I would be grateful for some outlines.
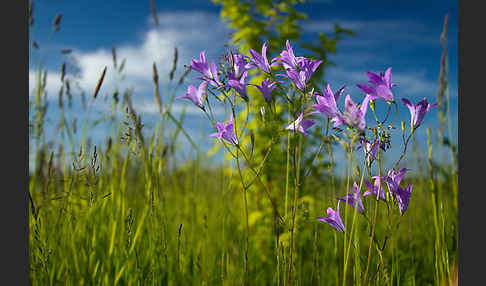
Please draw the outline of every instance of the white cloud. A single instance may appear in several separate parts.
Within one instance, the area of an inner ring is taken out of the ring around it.
[[[139,92],[147,91],[152,89],[152,63],[156,62],[161,82],[166,79],[170,69],[172,67],[174,48],[178,47],[178,72],[181,73],[183,64],[188,64],[192,58],[196,58],[201,50],[207,50],[208,58],[215,58],[216,52],[222,48],[226,41],[225,36],[230,31],[224,26],[219,23],[219,14],[199,12],[173,12],[159,14],[159,27],[153,27],[144,34],[141,43],[127,44],[117,47],[117,60],[120,64],[122,59],[126,59],[124,71],[128,82],[136,83],[135,90]],[[74,55],[80,63],[82,77],[90,87],[96,85],[100,72],[105,65],[110,68],[112,64],[111,49],[101,49],[94,52],[87,52],[75,51]],[[112,71],[110,77],[107,73],[108,83],[112,83],[115,79]]]
[[[178,60],[175,80],[184,72],[183,65],[189,64],[192,58],[197,58],[201,50],[206,50],[207,58],[217,60],[218,53],[224,49],[230,30],[220,22],[219,13],[193,12],[171,12],[158,14],[159,27],[152,26],[141,37],[141,41],[134,43],[127,43],[116,46],[117,62],[119,66],[123,59],[126,59],[124,70],[125,79],[120,81],[120,75],[114,70],[111,47],[102,48],[94,51],[85,51],[73,49],[72,55],[75,59],[79,68],[79,86],[88,94],[93,92],[105,66],[107,70],[100,92],[100,96],[107,92],[113,92],[117,86],[120,90],[132,87],[136,93],[145,95],[147,99],[153,100],[152,65],[155,60],[159,75],[159,84],[162,90],[168,81],[168,75],[173,63],[174,47],[178,48]],[[55,72],[48,72],[46,89],[51,99],[53,95],[57,96],[60,86],[60,74]],[[35,71],[30,70],[29,75],[29,89],[32,93],[35,88]],[[149,113],[153,112],[152,104],[148,104],[142,109]],[[193,73],[186,78],[190,79],[194,77]],[[151,17],[147,17],[147,23],[151,22]],[[190,107],[187,112],[194,112]]]

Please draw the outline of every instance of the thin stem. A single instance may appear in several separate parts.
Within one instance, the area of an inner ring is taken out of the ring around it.
[[[287,151],[286,170],[286,176],[285,195],[285,209],[284,214],[285,218],[287,218],[288,200],[289,181],[290,169],[290,132],[288,132],[287,135]],[[290,110],[291,106],[289,101],[288,106],[288,110]],[[290,115],[289,118],[288,122],[290,125]]]
[[[292,221],[290,241],[290,254],[289,258],[288,277],[288,282],[290,283],[291,282],[291,278],[293,262],[294,239],[295,233],[296,210],[297,206],[297,200],[299,187],[300,171],[301,155],[302,137],[299,137],[299,142],[298,147],[296,146],[297,150],[294,150],[294,157],[296,152],[299,152],[298,153],[295,182],[294,189],[294,193],[292,213]],[[295,165],[295,160],[294,163]]]
[[[363,282],[366,283],[367,281],[368,273],[371,260],[372,250],[372,246],[374,241],[374,237],[376,225],[376,221],[378,213],[379,205],[379,193],[378,195],[378,200],[375,200],[375,204],[373,220],[370,226],[370,240],[368,252],[368,258],[364,277]],[[379,175],[380,179],[382,177],[381,166],[381,148],[378,148],[378,167]],[[378,146],[381,146],[381,125],[379,125],[377,135],[378,133]],[[380,186],[378,190],[378,193],[381,188],[381,179],[380,181]]]
[[[243,285],[248,285],[248,277],[249,261],[248,257],[249,245],[249,230],[248,211],[247,192],[247,188],[245,184],[243,175],[241,169],[239,159],[239,148],[237,148],[236,153],[236,157],[237,167],[243,189],[244,194],[245,220],[245,270],[243,280]],[[238,138],[237,132],[239,131],[236,124],[237,120],[234,120],[234,130],[236,138]],[[232,113],[234,119],[234,107],[231,101],[230,101]]]
[[[247,188],[245,185],[243,176],[241,171],[238,153],[239,155],[238,148],[236,152],[236,157],[237,167],[240,178],[244,193],[244,197],[245,217],[245,224],[246,228],[245,239],[245,271],[243,279],[243,285],[248,285],[248,271],[249,265],[248,261],[249,239],[249,230],[248,211],[247,192]]]
[[[397,168],[399,164],[404,157],[406,153],[407,149],[407,148],[409,141],[414,133],[416,129],[412,129],[412,131],[410,135],[408,137],[404,143],[404,148],[398,161],[394,164],[394,168]]]

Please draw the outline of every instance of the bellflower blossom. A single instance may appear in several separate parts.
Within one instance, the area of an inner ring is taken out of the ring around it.
[[[361,197],[359,193],[360,191],[358,186],[355,181],[352,189],[355,192],[349,193],[342,198],[337,198],[335,199],[341,201],[346,202],[346,201],[354,208],[356,208],[359,213],[363,213],[364,212],[364,208]]]
[[[365,152],[366,160],[369,166],[375,160],[377,151],[378,151],[379,145],[379,140],[375,140],[371,142],[363,138],[360,139],[361,144],[355,149],[358,150],[362,148],[363,148],[364,152]]]
[[[342,93],[345,87],[345,86],[342,87],[334,94],[331,89],[329,83],[327,86],[327,91],[325,90],[322,91],[322,95],[317,92],[315,93],[317,104],[313,105],[312,104],[312,108],[316,110],[312,113],[323,113],[335,120],[334,117],[339,114],[341,114],[337,106],[337,101],[339,97]]]
[[[234,145],[238,145],[238,140],[236,137],[234,129],[233,120],[233,115],[231,114],[230,120],[225,124],[218,122],[216,124],[218,130],[219,131],[210,135],[211,136],[217,137],[219,139],[223,139],[230,143]]]
[[[236,78],[240,78],[248,69],[247,70],[247,65],[249,64],[246,59],[245,56],[239,54],[235,54],[234,56],[233,54],[233,61],[234,77]]]
[[[410,200],[412,190],[412,186],[410,184],[404,189],[403,189],[400,187],[397,188],[396,197],[398,204],[401,215],[402,214],[405,212],[408,207]]]
[[[327,210],[327,218],[325,217],[317,217],[316,219],[320,221],[327,223],[338,231],[342,232],[346,231],[343,223],[340,217],[339,210],[340,201],[338,201],[336,211],[329,207]]]
[[[211,66],[207,61],[205,55],[205,51],[200,52],[200,60],[198,61],[194,59],[191,60],[191,67],[195,70],[202,74],[204,76],[201,78],[197,78],[208,82],[212,85],[212,86],[217,87],[221,85],[222,84],[219,80],[216,65],[214,61],[211,62]]]
[[[221,88],[228,87],[232,88],[247,102],[248,98],[246,90],[246,79],[248,72],[249,71],[245,71],[239,79],[234,76],[231,72],[228,72],[228,83],[217,88]]]
[[[392,83],[392,68],[390,67],[384,72],[380,72],[379,75],[371,72],[367,72],[367,76],[369,77],[369,81],[372,85],[358,84],[356,85],[367,94],[371,96],[370,100],[373,100],[377,98],[381,98],[387,101],[394,101],[394,95],[393,97],[392,87],[396,86],[396,84]]]
[[[390,193],[394,196],[396,194],[399,187],[401,181],[405,175],[405,174],[407,170],[406,168],[401,168],[397,173],[394,169],[390,169],[387,175],[386,180],[387,185]]]
[[[271,66],[267,58],[267,43],[265,42],[262,47],[262,54],[260,54],[251,48],[249,51],[252,57],[250,60],[250,62],[247,66],[247,68],[253,67],[257,67],[261,70],[269,74],[271,70]],[[271,64],[275,66],[275,63]]]
[[[338,126],[344,123],[351,127],[355,127],[362,131],[365,129],[366,125],[365,117],[368,105],[369,100],[370,96],[366,96],[359,108],[357,106],[352,100],[349,94],[345,97],[345,112],[341,115],[338,114],[336,117],[334,127]]]
[[[364,180],[364,182],[368,188],[368,190],[362,194],[364,195],[362,196],[367,196],[373,194],[377,195],[377,197],[379,192],[379,199],[386,201],[386,197],[382,186],[381,185],[381,180],[386,178],[386,176],[381,177],[381,178],[378,176],[374,176],[372,177],[374,180],[374,184],[372,185],[366,180]]]
[[[432,104],[428,103],[427,99],[425,98],[420,101],[414,106],[408,99],[404,98],[402,98],[403,103],[408,107],[411,115],[411,126],[412,130],[416,128],[420,125],[423,120],[426,113],[430,111],[431,108],[438,104]]]
[[[298,69],[289,69],[288,68],[287,73],[288,76],[297,87],[299,89],[304,92],[307,83],[310,78],[310,76],[313,74],[309,73],[309,70],[301,71],[296,70]]]
[[[315,124],[315,120],[304,120],[303,118],[304,114],[304,110],[302,108],[302,112],[295,121],[288,125],[286,129],[292,132],[297,131],[302,133],[305,135],[307,135],[308,134],[307,129],[311,127],[311,126]]]
[[[265,101],[270,102],[272,99],[272,92],[276,87],[276,82],[274,82],[270,84],[270,80],[268,79],[266,79],[262,81],[261,85],[250,84],[248,84],[256,87],[259,89],[265,100]]]
[[[318,60],[312,60],[302,57],[297,59],[298,65],[298,69],[292,68],[286,69],[287,75],[301,91],[304,91],[308,82],[309,82],[313,74],[322,61]]]
[[[203,100],[203,96],[206,92],[207,81],[203,81],[199,86],[197,89],[192,85],[189,86],[185,96],[180,96],[176,98],[183,99],[188,99],[194,103],[195,105],[204,110]]]
[[[279,57],[272,59],[273,65],[282,65],[286,71],[287,75],[301,91],[305,90],[307,84],[310,80],[313,74],[322,62],[322,60],[313,60],[303,57],[295,57],[294,53],[289,41],[286,41],[287,50],[282,51]]]
[[[311,71],[312,73],[315,72],[318,67],[323,61],[321,60],[312,60],[305,57],[297,57],[297,62],[298,66],[301,70],[305,70],[307,69]]]
[[[280,53],[280,57],[275,57],[277,58],[272,59],[272,63],[279,60],[283,66],[285,70],[292,69],[297,69],[298,66],[297,59],[294,54],[293,50],[290,44],[289,40],[286,41],[286,46],[287,50],[284,50]],[[278,62],[274,64],[280,64]]]
[[[280,57],[272,58],[273,65],[282,65],[285,70],[303,70],[309,68],[313,73],[322,62],[322,60],[311,60],[307,58],[303,57],[296,57],[290,44],[289,40],[287,40],[286,43],[287,50],[285,50],[280,53]]]
[[[413,186],[409,185],[404,189],[399,186],[401,181],[403,178],[407,170],[406,168],[401,168],[398,173],[392,168],[388,173],[387,178],[387,184],[390,192],[396,197],[399,207],[401,214],[405,212],[408,207],[412,191],[412,187]]]

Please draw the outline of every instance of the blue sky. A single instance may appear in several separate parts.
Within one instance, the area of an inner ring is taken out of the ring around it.
[[[104,66],[109,68],[98,101],[89,116],[94,116],[109,109],[109,98],[116,85],[120,88],[133,87],[135,92],[134,105],[147,118],[146,125],[151,126],[150,120],[156,112],[152,90],[152,64],[155,60],[160,72],[162,93],[164,89],[164,78],[170,69],[174,47],[179,48],[179,64],[176,77],[182,73],[181,63],[187,64],[204,49],[209,59],[216,59],[227,42],[230,30],[219,18],[220,7],[209,1],[155,1],[160,25],[155,27],[152,19],[149,1],[83,1],[37,0],[34,4],[34,26],[30,33],[30,41],[35,40],[41,48],[41,52],[31,48],[29,55],[30,68],[29,77],[32,92],[35,72],[41,57],[49,71],[47,85],[48,96],[53,102],[48,113],[55,121],[59,114],[55,109],[60,82],[59,78],[61,62],[69,56],[59,54],[60,49],[72,49],[79,67],[79,87],[86,91],[89,98]],[[452,102],[453,134],[457,133],[457,1],[353,1],[317,0],[297,5],[297,9],[308,14],[309,18],[303,25],[303,41],[317,40],[317,32],[331,32],[333,23],[338,23],[358,34],[338,43],[338,53],[329,58],[338,65],[326,70],[326,79],[335,90],[344,84],[348,86],[346,90],[355,100],[361,100],[361,94],[354,84],[367,82],[366,71],[379,71],[393,66],[393,81],[399,85],[394,90],[397,97],[409,97],[415,102],[424,97],[435,103],[438,86],[437,81],[442,48],[439,41],[445,13],[450,13],[448,37],[450,93]],[[200,112],[184,102],[178,102],[174,107],[176,113],[186,108],[188,115],[185,127],[198,137],[205,149],[211,147],[214,141],[203,134],[212,132]],[[112,71],[111,47],[117,47],[118,61],[126,57],[125,81],[120,82]],[[58,12],[63,14],[60,31],[53,33],[51,27],[52,21]],[[426,123],[432,127],[437,126],[437,113],[433,110],[426,119]],[[399,118],[408,121],[408,111],[402,104]],[[91,136],[102,138],[105,129],[92,130]],[[421,129],[419,141],[424,142],[425,127]],[[79,103],[72,108],[82,116]],[[181,95],[186,91],[182,88],[177,91]],[[220,110],[220,115],[224,117],[224,110]],[[396,159],[396,151],[390,155]],[[194,78],[196,73],[191,73],[190,78]]]

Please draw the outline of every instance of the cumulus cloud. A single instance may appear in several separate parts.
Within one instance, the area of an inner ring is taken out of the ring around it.
[[[225,25],[221,24],[218,13],[212,13],[196,11],[190,12],[181,12],[159,13],[159,27],[153,26],[146,31],[138,42],[115,45],[118,67],[125,58],[125,66],[123,72],[124,78],[114,69],[111,47],[107,47],[91,51],[73,49],[72,55],[79,70],[79,87],[89,94],[95,87],[105,66],[107,70],[100,93],[113,92],[117,87],[120,91],[130,87],[139,94],[151,100],[153,99],[152,66],[155,61],[159,75],[159,85],[166,85],[168,81],[168,75],[173,63],[174,48],[178,48],[178,59],[176,75],[176,80],[184,71],[183,65],[189,64],[192,58],[197,58],[201,50],[206,50],[207,59],[217,59],[227,41],[230,30]],[[48,72],[46,90],[51,98],[56,96],[61,84],[60,80],[60,73],[54,72]],[[29,89],[31,93],[35,90],[36,78],[35,71],[31,70],[29,74]],[[148,112],[153,112],[155,108],[141,107]],[[189,74],[188,79],[193,78],[195,74]],[[150,21],[151,17],[147,17],[147,25]]]
[[[174,48],[178,47],[178,75],[183,71],[182,64],[189,64],[190,60],[198,56],[201,49],[207,49],[208,58],[214,58],[219,50],[226,42],[226,35],[230,32],[224,25],[218,25],[219,15],[215,13],[197,12],[172,12],[159,14],[159,26],[151,28],[144,34],[140,43],[132,43],[118,46],[116,49],[118,62],[126,58],[124,72],[127,82],[131,82],[138,92],[148,91],[152,89],[152,63],[156,62],[160,77],[162,82],[166,78],[172,65]],[[96,84],[101,70],[106,66],[112,66],[112,60],[111,49],[106,48],[91,52],[75,51],[74,56],[78,59],[81,70],[81,75],[84,81],[92,86]],[[108,85],[116,80],[116,72],[110,72],[111,76],[107,74],[107,81]]]

